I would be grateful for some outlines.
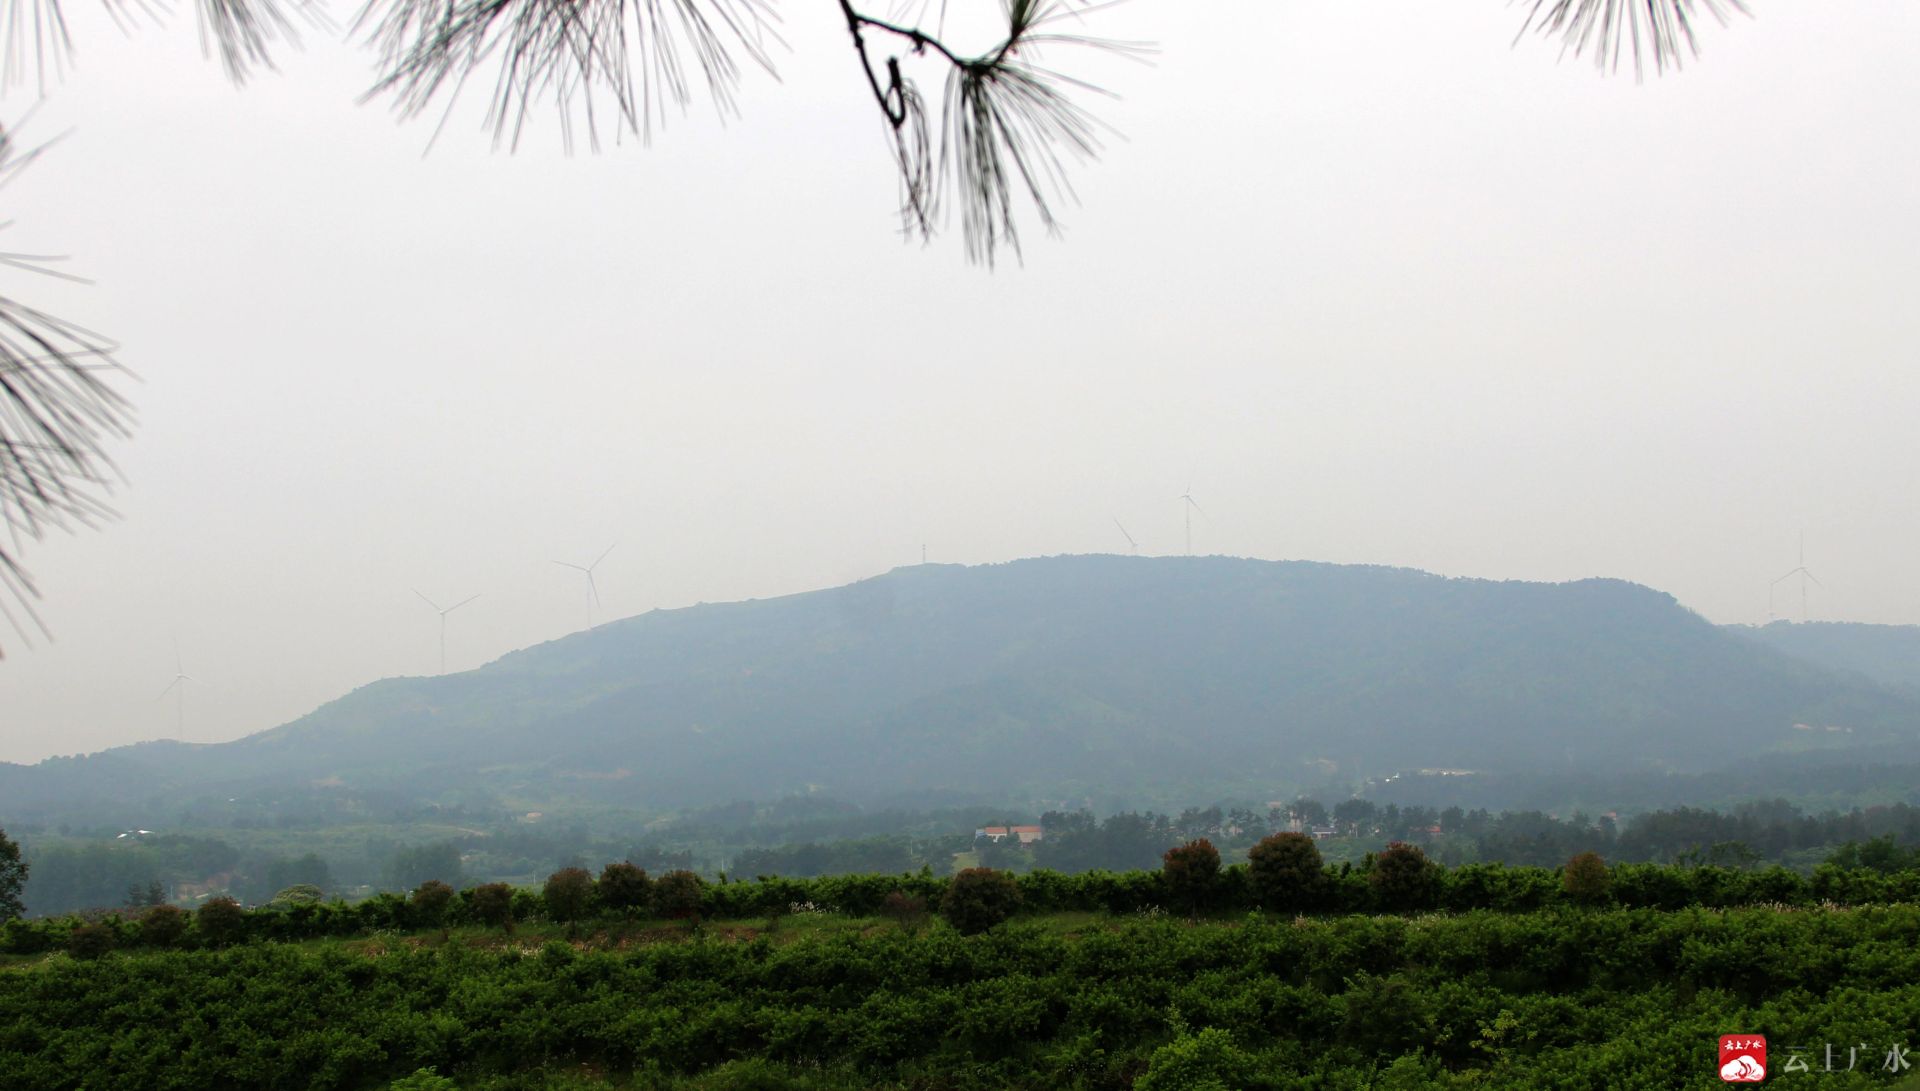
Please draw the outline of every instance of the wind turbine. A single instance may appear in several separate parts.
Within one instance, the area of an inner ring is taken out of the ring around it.
[[[176,696],[177,738],[184,742],[184,707],[185,683],[199,684],[198,680],[193,678],[185,673],[182,659],[176,643],[176,674],[171,682],[156,698],[156,702],[164,699],[170,692]]]
[[[1190,484],[1187,490],[1180,495],[1179,499],[1184,501],[1183,512],[1185,516],[1186,554],[1192,556],[1191,531],[1191,515],[1197,511],[1204,517],[1204,512],[1192,497]]]
[[[1797,575],[1801,577],[1800,586],[1802,605],[1802,622],[1808,621],[1807,598],[1807,584],[1810,580],[1814,585],[1824,586],[1810,571],[1804,564],[1804,533],[1800,538],[1799,563],[1797,567],[1771,582],[1769,592],[1769,614],[1773,616],[1774,591],[1778,584]]]
[[[438,613],[440,618],[440,672],[443,676],[446,672],[446,647],[445,643],[447,615],[479,597],[477,594],[449,607],[442,608],[415,588],[414,593],[424,601]]]
[[[1138,544],[1119,521],[1116,516],[1113,521],[1120,532],[1128,541],[1131,553],[1138,554]]]
[[[613,544],[589,565],[583,566],[563,561],[553,561],[559,565],[583,572],[589,585],[590,599],[588,614],[589,621],[588,628],[593,627],[594,609],[600,604],[593,572],[618,543]]]

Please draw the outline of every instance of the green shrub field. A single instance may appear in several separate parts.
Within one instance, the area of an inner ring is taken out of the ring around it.
[[[1898,897],[1911,879],[1829,871],[1787,889],[1770,874],[1614,867],[1604,900],[1587,888],[1576,902],[1554,869],[1440,869],[1429,909],[1393,915],[1341,900],[1398,895],[1329,868],[1316,916],[1239,905],[1247,883],[1230,868],[1206,892],[1214,907],[1191,917],[1161,909],[1159,873],[1020,876],[1020,913],[973,936],[900,902],[940,903],[946,881],[917,875],[701,885],[701,911],[671,921],[635,907],[571,902],[566,922],[549,918],[534,891],[513,892],[514,921],[489,926],[471,920],[473,893],[346,905],[294,904],[245,912],[238,935],[127,920],[10,922],[0,980],[0,1087],[7,1090],[512,1088],[901,1089],[1657,1088],[1716,1087],[1719,1035],[1766,1034],[1777,1086],[1891,1087],[1920,1041],[1920,906]],[[413,912],[436,914],[436,926],[407,921]]]

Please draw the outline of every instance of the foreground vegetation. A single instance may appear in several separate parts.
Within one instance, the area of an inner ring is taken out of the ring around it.
[[[1717,1087],[1715,1044],[1721,1033],[1767,1034],[1778,1066],[1800,1046],[1821,1088],[1883,1086],[1894,1078],[1881,1062],[1920,1025],[1920,906],[1844,909],[1615,909],[1309,918],[1264,914],[1197,922],[1164,915],[1030,915],[970,937],[943,923],[802,913],[776,922],[615,924],[563,937],[562,926],[453,930],[402,936],[37,958],[0,973],[0,1086],[11,1088],[794,1088],[1002,1088]],[[1821,1072],[1823,1042],[1859,1049],[1854,1071]]]
[[[684,869],[654,878],[629,862],[555,872],[538,891],[491,883],[457,892],[440,882],[350,905],[295,888],[258,910],[219,898],[191,914],[164,904],[130,915],[8,921],[0,940],[0,1088],[547,1089],[624,1087],[734,1089],[1242,1088],[1719,1086],[1715,1048],[1719,1034],[1764,1034],[1775,1044],[1776,1071],[1834,1087],[1878,1086],[1903,1074],[1920,1000],[1920,872],[1824,866],[1808,878],[1784,869],[1618,865],[1584,853],[1560,868],[1437,867],[1416,846],[1397,844],[1356,866],[1324,864],[1311,837],[1280,833],[1254,846],[1248,864],[1226,868],[1205,839],[1168,850],[1159,871],[871,876],[710,884]]]

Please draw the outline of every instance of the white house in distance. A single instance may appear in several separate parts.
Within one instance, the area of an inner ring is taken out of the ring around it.
[[[975,832],[975,842],[985,839],[994,843],[999,843],[1009,837],[1015,838],[1019,844],[1026,845],[1041,841],[1043,837],[1043,828],[1037,825],[1020,825],[1016,826],[993,826],[977,828]]]

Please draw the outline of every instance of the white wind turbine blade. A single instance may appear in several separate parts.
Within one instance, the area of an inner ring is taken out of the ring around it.
[[[187,677],[184,675],[177,675],[175,679],[164,689],[156,696],[156,702],[163,699],[171,693]]]
[[[612,544],[600,555],[594,561],[588,568],[589,573],[601,563],[613,550],[617,545],[617,542]]]
[[[482,596],[476,594],[446,609],[443,613],[450,613]]]
[[[579,571],[585,572],[590,574],[590,569],[579,565],[564,561],[555,560],[553,563]]]
[[[413,592],[437,612],[444,613],[438,605],[432,600],[414,588]]]

